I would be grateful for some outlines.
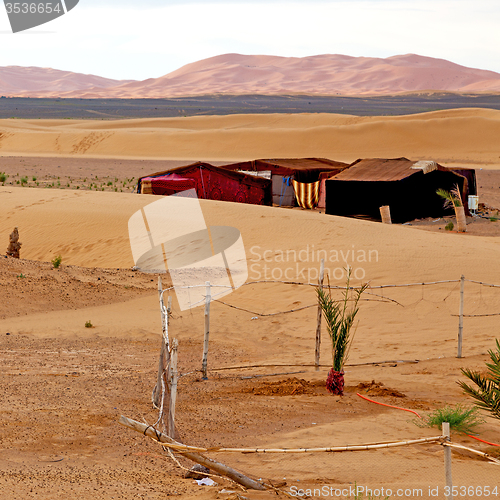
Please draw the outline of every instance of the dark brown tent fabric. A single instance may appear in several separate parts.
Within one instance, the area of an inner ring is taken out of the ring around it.
[[[469,214],[467,200],[469,191],[467,178],[434,162],[415,162],[405,158],[387,159],[370,158],[357,160],[347,169],[325,181],[326,191],[326,213],[333,215],[358,216],[380,221],[380,206],[389,205],[393,222],[405,222],[419,218],[436,217],[453,214],[453,209],[447,211],[443,206],[443,200],[435,192],[440,188],[450,191],[457,184],[461,193],[466,213]]]

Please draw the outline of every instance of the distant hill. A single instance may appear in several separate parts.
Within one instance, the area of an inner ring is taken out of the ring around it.
[[[82,74],[48,68],[12,66],[0,67],[0,95],[15,96],[19,96],[35,94],[46,95],[54,95],[71,91],[83,91],[90,88],[103,89],[123,84],[132,82],[132,80],[117,80],[105,78],[93,75]]]
[[[440,91],[464,93],[500,92],[500,73],[465,67],[446,60],[410,54],[384,58],[353,57],[342,55],[320,55],[300,58],[288,57],[230,54],[225,54],[186,65],[175,71],[161,77],[142,81],[120,82],[92,76],[32,68],[17,68],[24,80],[11,78],[17,85],[9,91],[4,82],[4,73],[8,68],[0,68],[0,92],[9,95],[51,96],[97,98],[162,98],[195,95],[218,94],[274,94],[367,95],[386,95],[410,92],[425,92]],[[51,84],[50,71],[54,79]]]

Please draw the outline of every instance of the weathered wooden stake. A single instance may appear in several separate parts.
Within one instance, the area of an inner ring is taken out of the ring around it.
[[[167,431],[168,436],[175,439],[175,412],[177,389],[177,384],[178,376],[177,367],[178,343],[177,339],[173,339],[172,343],[172,347],[170,359],[169,381],[170,391],[170,400]]]
[[[452,483],[452,479],[451,448],[448,446],[444,446],[444,455],[445,473],[446,485],[449,489],[449,495],[445,496],[447,500],[453,500]],[[450,441],[450,426],[448,422],[443,422],[442,427],[443,437],[445,437],[446,441]]]
[[[463,321],[464,299],[464,286],[465,278],[462,274],[461,279],[460,296],[459,317],[458,340],[457,358],[462,358],[462,351],[463,329]]]
[[[205,313],[204,311],[205,318],[204,341],[203,355],[202,364],[202,379],[207,381],[207,362],[209,343],[209,335],[210,313],[211,289],[210,282],[206,282],[206,290]]]
[[[159,408],[161,403],[162,385],[162,378],[165,370],[168,365],[169,357],[168,323],[168,318],[165,317],[162,290],[162,281],[160,275],[158,278],[158,291],[160,307],[162,328],[161,348],[160,355],[157,378],[157,383],[153,392],[153,403],[156,408]]]
[[[382,223],[388,224],[392,224],[391,216],[390,211],[390,207],[387,205],[383,206],[379,208],[381,216]]]
[[[262,484],[249,478],[243,474],[225,465],[210,459],[198,453],[190,452],[178,452],[185,457],[210,469],[217,473],[228,477],[239,484],[249,489],[262,490],[266,489]],[[156,431],[152,427],[125,417],[121,415],[119,423],[138,432],[164,443],[179,444],[171,438],[161,433]]]
[[[172,307],[172,296],[169,295],[168,297],[167,308],[167,314],[168,312],[167,320],[167,324],[168,326]]]
[[[315,359],[315,370],[319,371],[320,354],[321,334],[321,326],[322,310],[321,306],[318,300],[317,321],[316,336]],[[319,286],[322,290],[323,287],[324,273],[324,259],[321,259],[319,278]]]

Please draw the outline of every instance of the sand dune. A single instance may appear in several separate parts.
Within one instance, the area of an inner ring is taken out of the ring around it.
[[[23,87],[19,77],[13,77],[0,91],[12,96],[52,97],[57,96],[82,98],[158,98],[210,94],[284,94],[363,95],[392,94],[406,92],[448,91],[455,92],[500,92],[500,73],[465,67],[446,60],[410,54],[384,58],[356,57],[326,54],[299,58],[255,55],[225,54],[188,64],[162,77],[130,82],[115,82],[86,75],[69,74],[36,68],[18,69],[18,73],[30,79],[30,70],[40,80],[42,71],[46,81],[37,81]],[[50,72],[54,73],[52,85],[48,85]],[[0,69],[0,83],[3,75]]]
[[[1,375],[6,394],[0,410],[5,414],[0,465],[8,472],[0,489],[4,495],[29,497],[35,490],[43,500],[68,495],[69,488],[81,498],[149,496],[159,498],[170,490],[183,499],[216,499],[222,486],[205,490],[182,476],[154,443],[117,425],[119,414],[155,422],[156,412],[151,409],[150,394],[155,382],[160,333],[156,277],[133,272],[127,225],[130,215],[157,198],[149,195],[0,186],[0,242],[6,246],[13,227],[19,226],[22,258],[47,262],[60,253],[64,268],[55,271],[49,264],[25,263],[1,257],[2,274],[0,327],[4,365]],[[417,363],[389,362],[346,367],[346,395],[342,398],[327,395],[324,385],[327,369],[304,368],[300,376],[320,387],[317,393],[266,397],[250,392],[277,377],[241,380],[242,370],[196,382],[203,341],[203,308],[180,312],[174,296],[169,335],[180,340],[179,371],[188,375],[180,380],[176,418],[185,442],[196,445],[318,447],[437,436],[439,429],[419,429],[404,412],[367,403],[356,396],[359,384],[376,380],[406,396],[374,395],[375,400],[423,411],[468,400],[456,383],[464,366],[484,370],[485,352],[494,347],[497,316],[465,318],[463,359],[456,359],[459,282],[434,286],[375,290],[363,301],[349,363],[370,363],[393,360],[421,360]],[[403,156],[497,166],[500,111],[468,109],[389,118],[336,115],[257,115],[101,122],[33,120],[4,120],[0,122],[0,154],[103,157],[255,158],[265,156],[321,156],[349,160],[362,156]],[[344,252],[345,260],[330,257],[326,264],[332,284],[343,284],[342,272],[347,263],[354,268],[356,284],[363,280],[379,285],[466,278],[498,283],[500,238],[421,231],[410,226],[387,225],[305,211],[201,200],[206,224],[235,226],[241,231],[248,263],[248,280],[292,278],[305,282],[318,280],[318,250]],[[316,304],[312,287],[270,283],[246,285],[223,299],[243,311],[213,301],[211,308],[209,367],[270,363],[311,363],[314,357],[316,308],[275,316],[254,316]],[[219,459],[258,478],[287,479],[288,485],[351,484],[391,487],[444,486],[443,451],[438,445],[355,454],[235,455]],[[467,485],[497,484],[498,471],[492,465],[454,454],[454,475]],[[500,310],[499,290],[467,282],[465,314],[493,314]],[[498,442],[498,424],[492,418],[481,427],[481,438]],[[324,327],[321,362],[330,363],[329,340]],[[276,492],[244,492],[249,499],[276,499]],[[452,440],[486,450],[486,446],[456,434]],[[259,376],[295,368],[255,369]],[[82,272],[66,264],[98,268]],[[95,328],[84,328],[89,319]],[[110,162],[110,174],[118,167]]]
[[[481,164],[490,168],[500,164],[498,141],[500,134],[500,111],[485,109],[458,109],[395,117],[363,117],[329,114],[271,115],[242,115],[109,121],[53,120],[0,120],[0,154],[4,156],[13,155],[52,155],[139,158],[219,160],[239,160],[270,157],[323,157],[349,162],[361,157],[408,157],[414,159],[432,159],[448,164]]]
[[[116,86],[124,83],[128,83],[132,80],[115,80],[93,75],[83,74],[49,68],[10,66],[0,67],[0,95],[11,96],[19,96],[30,95],[34,93],[37,95],[58,95],[70,91],[81,91],[91,88],[102,89]]]

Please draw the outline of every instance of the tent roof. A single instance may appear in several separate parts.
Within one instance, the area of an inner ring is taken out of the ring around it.
[[[359,159],[352,163],[349,167],[338,174],[330,178],[333,180],[358,181],[396,181],[404,179],[421,171],[421,168],[411,168],[418,163],[403,157],[393,159],[373,158]],[[452,170],[435,163],[435,168],[437,170],[453,172]],[[435,162],[422,162],[425,163],[433,163]]]
[[[348,164],[324,158],[278,158],[276,159],[259,159],[225,165],[222,168],[230,170],[255,170],[259,171],[266,170],[270,170],[277,174],[286,175],[291,175],[297,172],[320,172],[337,170],[341,170],[347,168]]]
[[[213,171],[226,176],[231,177],[241,182],[246,182],[251,184],[264,186],[270,184],[270,180],[264,178],[246,174],[239,172],[228,170],[224,168],[218,167],[205,162],[196,162],[191,164],[174,168],[169,170],[158,172],[144,176],[139,180],[141,180],[147,177],[157,177],[170,174],[175,174],[181,176],[194,170],[200,168]]]

